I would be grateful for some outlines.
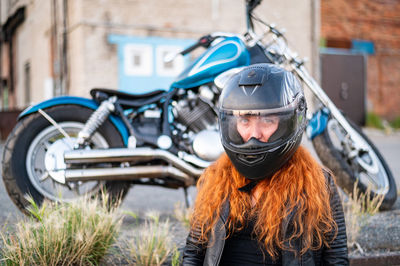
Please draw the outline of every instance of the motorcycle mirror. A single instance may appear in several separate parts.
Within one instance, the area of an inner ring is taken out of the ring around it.
[[[175,59],[181,54],[177,53],[169,52],[171,53],[167,53],[164,57],[163,59],[164,63],[169,63],[175,60]]]
[[[256,7],[263,1],[261,0],[246,0],[246,2],[247,6],[250,8],[250,12],[251,11]]]
[[[263,1],[261,0],[246,0],[246,7],[247,27],[247,31],[253,31],[254,27],[252,17],[252,13],[255,8]]]

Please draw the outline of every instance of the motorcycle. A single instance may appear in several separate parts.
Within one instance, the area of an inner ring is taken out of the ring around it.
[[[204,52],[179,75],[168,91],[158,90],[139,95],[121,92],[116,90],[97,88],[90,91],[92,99],[68,96],[57,97],[27,108],[20,114],[17,124],[5,143],[2,165],[2,175],[8,195],[23,212],[29,204],[25,197],[28,193],[39,204],[45,199],[56,201],[71,201],[85,194],[94,195],[105,189],[112,199],[123,198],[127,193],[131,185],[152,185],[170,188],[183,188],[189,205],[187,188],[194,185],[204,169],[220,156],[223,150],[219,137],[217,118],[217,101],[226,80],[245,66],[257,63],[269,63],[281,65],[295,74],[320,102],[309,121],[307,133],[320,159],[335,175],[339,186],[350,191],[356,182],[362,192],[370,188],[373,195],[384,195],[382,208],[389,209],[397,199],[396,186],[389,168],[377,149],[358,127],[344,116],[335,106],[315,80],[308,73],[303,62],[289,49],[285,36],[276,27],[261,20],[253,12],[262,0],[246,0],[247,32],[243,35],[224,33],[215,33],[201,37],[196,43],[180,52],[180,56],[185,55],[200,47],[206,48]],[[256,33],[256,25],[261,28],[261,33]]]

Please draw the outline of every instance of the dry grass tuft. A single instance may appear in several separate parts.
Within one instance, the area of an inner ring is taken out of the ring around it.
[[[131,257],[132,257],[136,265],[162,265],[172,254],[172,264],[175,265],[179,259],[179,254],[175,246],[172,241],[170,221],[160,221],[160,217],[158,213],[154,212],[149,212],[143,225],[139,226],[133,237],[132,241],[128,243]]]
[[[384,198],[384,195],[380,195],[372,196],[370,187],[367,189],[365,193],[360,192],[358,188],[358,181],[354,185],[352,194],[347,192],[348,196],[344,201],[343,199],[343,204],[345,216],[346,226],[348,245],[350,247],[356,246],[361,252],[363,252],[361,248],[357,243],[357,239],[360,233],[361,229],[365,224],[370,216],[375,215],[379,210]]]
[[[3,248],[2,253],[2,264],[7,265],[98,265],[100,260],[115,241],[121,225],[122,217],[115,208],[110,208],[107,195],[103,195],[102,200],[84,198],[72,203],[54,203],[44,202],[40,208],[31,197],[27,198],[31,205],[29,211],[32,216],[17,223],[15,227],[15,232],[1,233],[2,243]]]
[[[174,213],[175,218],[183,224],[186,229],[189,229],[190,227],[190,217],[192,213],[192,208],[186,208],[182,203],[178,202],[179,203],[175,204]]]

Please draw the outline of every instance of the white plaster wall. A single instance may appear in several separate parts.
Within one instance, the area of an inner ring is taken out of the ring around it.
[[[31,102],[37,102],[45,99],[46,94],[45,89],[45,85],[51,77],[50,42],[50,6],[49,1],[29,1],[26,10],[26,21],[17,29],[15,41],[15,61],[16,63],[14,72],[16,93],[17,97],[17,107],[22,108],[26,107],[25,98],[25,86],[24,67],[27,62],[30,62],[31,72],[30,76],[31,80],[31,89],[30,96]]]

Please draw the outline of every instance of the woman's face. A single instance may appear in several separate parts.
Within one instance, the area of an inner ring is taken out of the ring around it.
[[[264,142],[268,142],[269,139],[272,135],[277,129],[279,124],[279,117],[274,115],[264,116],[244,115],[238,117],[237,122],[237,131],[241,136],[244,142],[246,142],[253,137],[260,141]]]

